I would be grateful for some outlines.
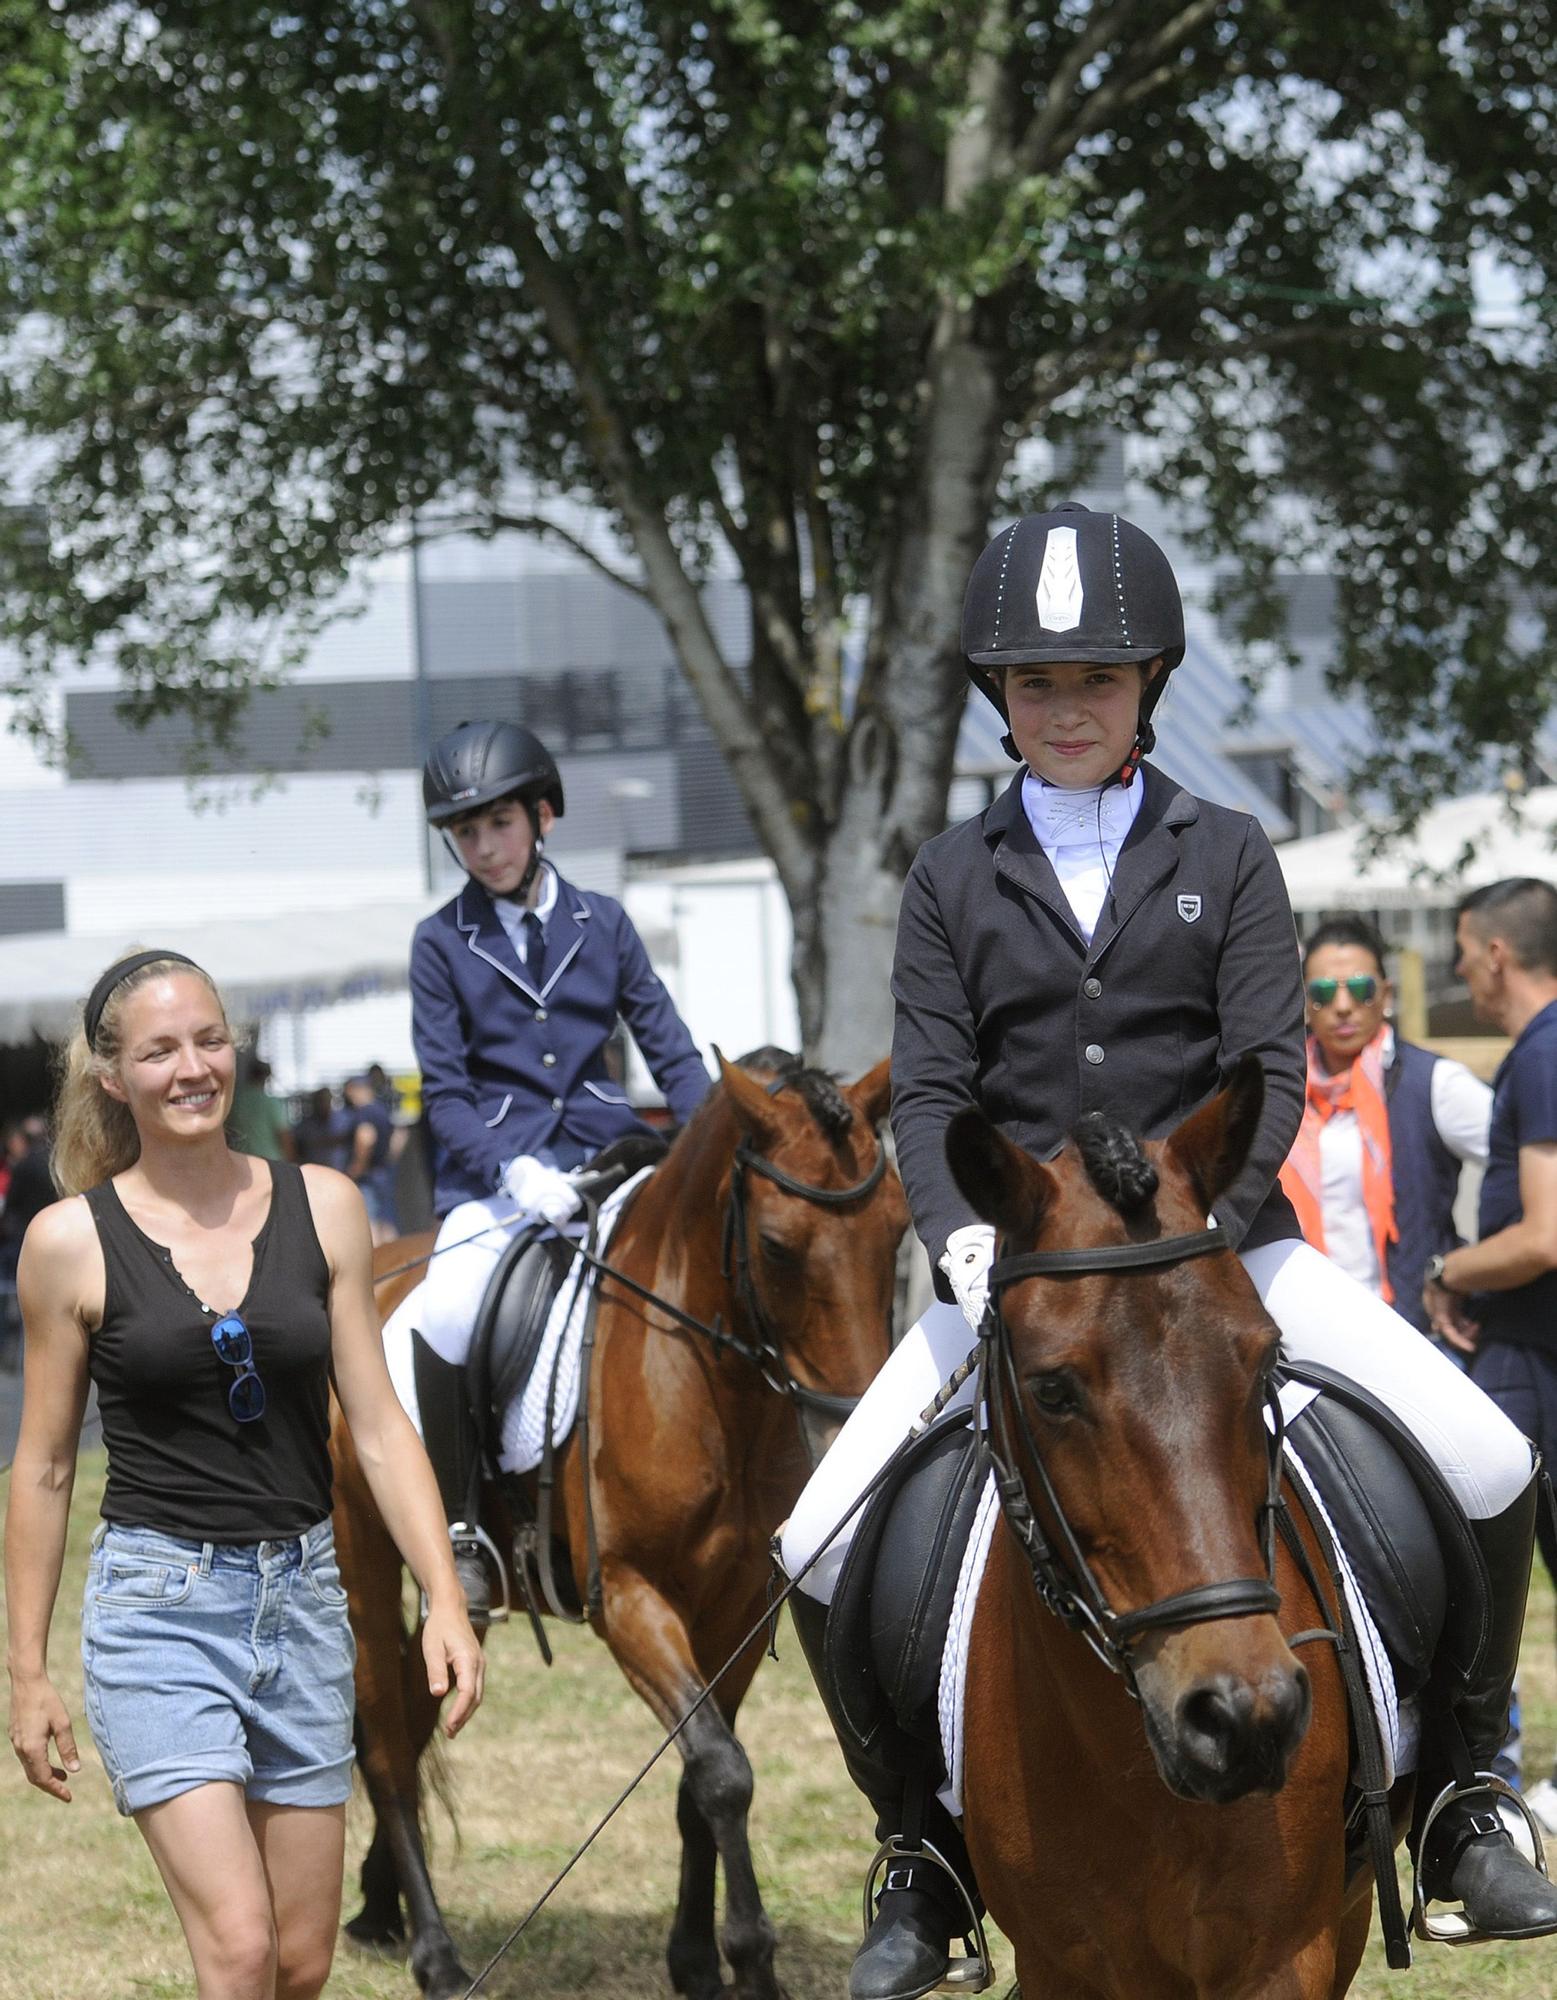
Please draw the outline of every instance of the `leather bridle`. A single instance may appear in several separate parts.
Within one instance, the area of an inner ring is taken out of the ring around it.
[[[1281,1602],[1275,1581],[1277,1521],[1284,1510],[1281,1488],[1284,1424],[1276,1386],[1267,1384],[1266,1401],[1274,1417],[1267,1436],[1268,1484],[1259,1517],[1268,1573],[1198,1586],[1123,1613],[1112,1609],[1065,1513],[1026,1414],[1010,1332],[999,1302],[1003,1290],[1035,1276],[1054,1279],[1168,1267],[1230,1248],[1224,1229],[1212,1226],[1200,1231],[1132,1244],[1033,1252],[1000,1258],[990,1269],[990,1299],[982,1331],[980,1400],[986,1413],[985,1435],[1001,1508],[1023,1551],[1041,1601],[1070,1628],[1079,1631],[1106,1666],[1121,1677],[1138,1700],[1133,1650],[1144,1634],[1221,1619],[1275,1614]],[[1009,1413],[1012,1409],[1027,1463],[1036,1471],[1042,1502],[1057,1531],[1051,1542],[1030,1497],[1012,1442]]]
[[[842,1208],[865,1201],[881,1183],[888,1164],[886,1150],[878,1135],[875,1161],[861,1181],[842,1188],[825,1188],[796,1179],[773,1164],[744,1139],[737,1145],[732,1166],[729,1200],[725,1212],[722,1251],[722,1274],[732,1283],[747,1322],[756,1336],[756,1346],[749,1352],[769,1386],[801,1406],[829,1420],[843,1422],[861,1399],[812,1389],[796,1379],[783,1354],[782,1345],[763,1306],[752,1276],[746,1174],[757,1174],[788,1195],[825,1208]],[[771,1096],[787,1085],[782,1078],[767,1087]]]

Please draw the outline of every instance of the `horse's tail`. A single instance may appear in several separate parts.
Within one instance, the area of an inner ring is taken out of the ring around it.
[[[435,1732],[422,1753],[418,1768],[418,1814],[425,1845],[430,1843],[429,1810],[434,1798],[447,1816],[454,1836],[456,1853],[462,1852],[463,1840],[457,1808],[454,1775],[444,1740]]]

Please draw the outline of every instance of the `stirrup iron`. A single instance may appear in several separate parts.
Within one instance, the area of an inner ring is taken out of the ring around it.
[[[882,1842],[867,1871],[863,1895],[863,1931],[868,1933],[875,1919],[879,1881],[895,1860],[927,1860],[953,1881],[967,1922],[961,1941],[972,1949],[950,1960],[947,1974],[935,1991],[946,1993],[973,1994],[984,1992],[993,1985],[995,1976],[982,1918],[960,1875],[933,1843],[923,1838],[916,1844],[908,1843],[901,1834],[893,1834]]]
[[[460,1540],[473,1540],[479,1545],[497,1580],[500,1602],[493,1602],[486,1623],[494,1625],[509,1621],[512,1610],[508,1587],[507,1571],[498,1547],[486,1530],[478,1524],[460,1521],[449,1524],[448,1531],[451,1543]],[[419,1603],[421,1620],[425,1621],[429,1608],[426,1592],[421,1591]]]
[[[1422,1861],[1433,1826],[1444,1811],[1459,1798],[1492,1794],[1498,1801],[1509,1800],[1523,1818],[1532,1843],[1535,1869],[1550,1880],[1541,1825],[1519,1791],[1495,1772],[1476,1772],[1476,1782],[1468,1787],[1451,1781],[1438,1795],[1428,1813],[1412,1858],[1413,1872],[1412,1929],[1424,1941],[1460,1946],[1489,1942],[1509,1942],[1473,1928],[1461,1909],[1429,1916],[1422,1888]],[[1498,1813],[1498,1831],[1507,1832]]]

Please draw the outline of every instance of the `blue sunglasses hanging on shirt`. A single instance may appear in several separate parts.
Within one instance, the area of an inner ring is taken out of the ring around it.
[[[218,1319],[211,1327],[211,1340],[219,1358],[237,1371],[228,1391],[229,1408],[235,1420],[241,1423],[255,1422],[264,1416],[266,1405],[266,1391],[254,1364],[252,1338],[244,1320],[236,1313],[229,1313]]]

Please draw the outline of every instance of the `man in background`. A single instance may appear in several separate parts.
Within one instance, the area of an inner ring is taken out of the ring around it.
[[[229,1135],[236,1150],[267,1159],[296,1159],[286,1104],[269,1093],[270,1066],[251,1050],[240,1057],[239,1080],[228,1122]]]
[[[1472,1376],[1538,1447],[1549,1473],[1557,1468],[1557,888],[1537,878],[1510,878],[1469,893],[1460,903],[1456,920],[1456,973],[1466,983],[1477,1017],[1511,1037],[1513,1045],[1496,1074],[1487,1166],[1480,1193],[1478,1241],[1429,1258],[1423,1300],[1436,1331],[1473,1351]],[[1527,1794],[1528,1803],[1546,1830],[1557,1835],[1556,1771]],[[1538,1519],[1538,1540],[1548,1569],[1557,1579],[1557,1535],[1544,1508]]]
[[[394,1183],[399,1138],[388,1112],[375,1089],[370,1073],[349,1078],[344,1086],[345,1116],[350,1132],[350,1147],[345,1170],[361,1189],[368,1212],[375,1243],[385,1242],[398,1233]]]

